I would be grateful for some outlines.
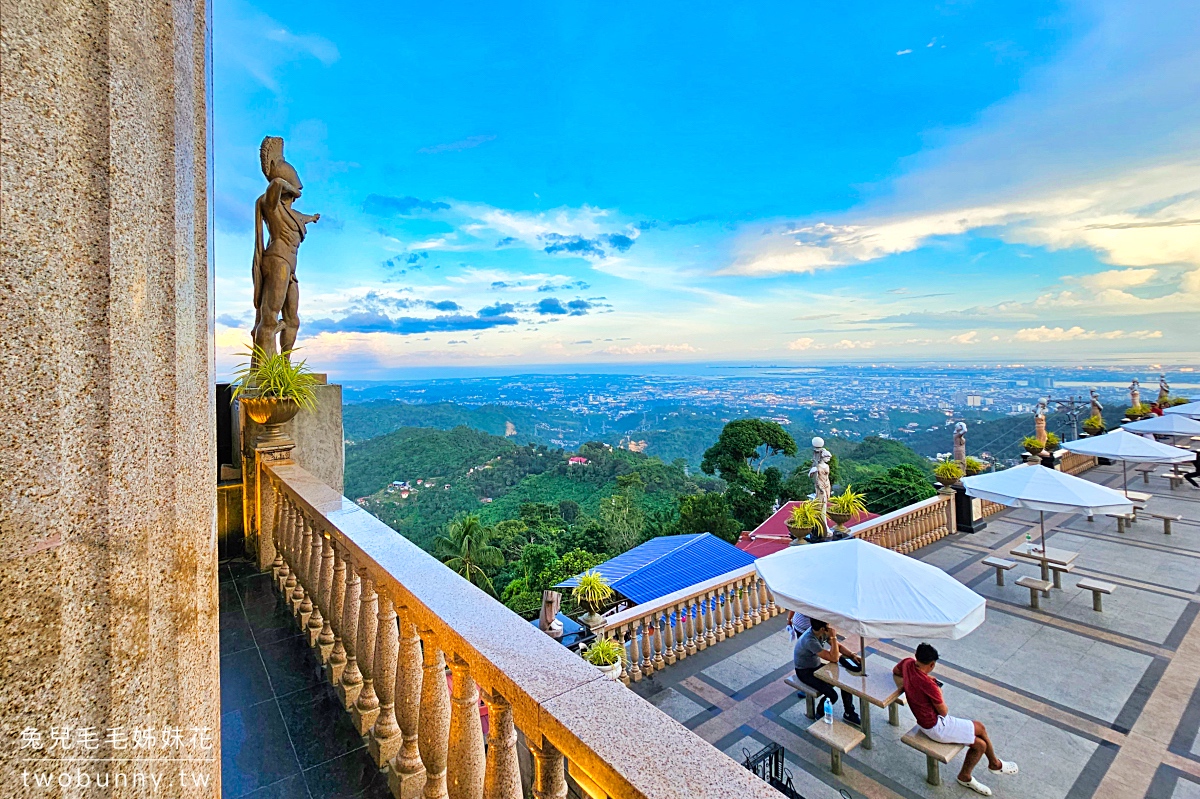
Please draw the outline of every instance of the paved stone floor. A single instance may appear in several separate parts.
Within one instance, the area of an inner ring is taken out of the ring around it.
[[[220,564],[220,627],[222,794],[225,799],[331,799],[335,797],[390,798],[385,779],[368,756],[364,740],[357,733],[327,682],[322,678],[319,664],[287,609],[271,586],[270,573],[259,574],[248,560],[228,559]]]
[[[943,655],[937,669],[952,713],[985,721],[1001,756],[1021,765],[1017,776],[994,776],[981,767],[976,774],[1000,796],[1033,799],[1141,799],[1200,799],[1200,622],[1200,492],[1186,485],[1172,492],[1156,477],[1148,487],[1135,474],[1130,487],[1155,493],[1148,510],[1184,515],[1167,537],[1160,522],[1147,516],[1120,536],[1113,518],[1060,514],[1046,517],[1048,545],[1080,552],[1075,570],[1036,612],[1028,607],[1028,590],[1012,584],[1018,576],[1038,574],[1036,565],[1020,565],[1009,572],[1006,587],[995,586],[994,573],[979,562],[990,553],[1008,557],[1008,549],[1039,523],[1037,513],[1014,509],[991,517],[985,531],[955,535],[917,553],[988,598],[987,621],[962,641],[933,641]],[[635,691],[739,761],[772,740],[784,746],[797,789],[808,799],[838,799],[844,789],[854,798],[976,796],[953,781],[961,760],[942,767],[943,786],[926,785],[924,757],[898,740],[915,722],[907,709],[902,709],[900,727],[890,727],[885,711],[873,710],[874,749],[856,749],[846,756],[840,779],[829,772],[829,751],[805,731],[804,703],[781,680],[791,672],[791,646],[780,616],[634,684]],[[888,668],[915,648],[917,640],[875,641],[868,658],[873,668]],[[1091,594],[1074,588],[1082,577],[1096,577],[1119,586],[1104,601],[1104,613],[1092,611]],[[1093,468],[1084,478],[1119,488],[1120,466]]]

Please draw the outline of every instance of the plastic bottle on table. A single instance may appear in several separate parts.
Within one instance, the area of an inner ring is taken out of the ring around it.
[[[824,701],[824,720],[826,724],[833,725],[833,720],[832,703],[826,698]]]

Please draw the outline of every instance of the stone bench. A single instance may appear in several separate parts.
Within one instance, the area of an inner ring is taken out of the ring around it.
[[[1055,564],[1051,563],[1047,565],[1052,574],[1053,588],[1062,589],[1061,578],[1062,573],[1070,573],[1074,568],[1074,564]]]
[[[1135,471],[1140,472],[1143,478],[1144,484],[1149,484],[1149,475],[1156,471],[1157,466],[1150,464],[1145,464],[1134,467]]]
[[[1106,516],[1117,519],[1117,532],[1123,535],[1126,531],[1126,525],[1134,523],[1136,517],[1132,514],[1106,514]]]
[[[831,754],[831,770],[834,775],[842,775],[842,755],[848,753],[865,740],[865,734],[860,730],[849,724],[837,719],[830,724],[821,718],[808,727],[808,732],[819,740],[830,746]]]
[[[1172,534],[1172,524],[1183,519],[1182,515],[1174,514],[1169,514],[1151,513],[1150,516],[1157,519],[1161,520],[1163,524],[1163,531],[1166,536]]]
[[[1158,475],[1158,476],[1169,481],[1171,490],[1174,490],[1182,486],[1184,479],[1183,474],[1169,473]]]
[[[1040,596],[1042,592],[1048,592],[1052,586],[1052,582],[1029,576],[1026,576],[1016,579],[1016,585],[1030,589],[1030,606],[1034,609],[1040,609]]]
[[[1004,572],[1013,569],[1017,564],[1013,561],[995,557],[988,557],[982,560],[984,566],[995,568],[996,585],[1000,586],[1005,586],[1004,576]]]
[[[1093,609],[1097,612],[1102,612],[1102,596],[1106,594],[1112,594],[1116,587],[1114,584],[1088,578],[1080,580],[1077,584],[1077,587],[1082,590],[1087,590],[1093,592]]]
[[[919,726],[915,726],[900,738],[902,743],[917,750],[926,756],[927,770],[926,782],[933,786],[941,786],[940,764],[948,764],[962,752],[965,746],[960,744],[946,744],[937,742],[928,737]]]
[[[816,719],[817,715],[815,702],[815,698],[820,695],[811,687],[806,685],[793,675],[784,678],[785,684],[794,689],[806,699],[806,716],[810,719]]]

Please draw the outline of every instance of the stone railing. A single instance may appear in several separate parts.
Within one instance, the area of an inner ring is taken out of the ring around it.
[[[1062,455],[1059,461],[1059,468],[1062,472],[1073,475],[1077,475],[1096,466],[1098,462],[1096,457],[1065,451]]]
[[[906,554],[939,540],[956,529],[954,502],[954,492],[943,490],[933,497],[875,518],[850,529],[852,535],[898,552]]]
[[[564,799],[570,781],[584,795],[599,797],[674,797],[778,799],[776,791],[687,729],[544,634],[334,490],[289,461],[261,462],[257,496],[260,548],[283,595],[377,764],[388,772],[391,791],[397,798],[521,799],[526,785],[535,799]],[[713,586],[717,604],[740,601],[741,592]],[[485,745],[479,709],[480,697],[487,706],[489,727]],[[688,768],[670,768],[668,763],[687,763]]]
[[[987,500],[982,499],[980,509],[980,518],[986,518],[1005,510],[1007,506]]]
[[[598,634],[618,641],[626,650],[627,659],[622,665],[620,680],[626,684],[637,681],[756,625],[778,614],[781,610],[751,563],[741,568],[680,590],[652,602],[639,605],[605,618],[605,625]]]

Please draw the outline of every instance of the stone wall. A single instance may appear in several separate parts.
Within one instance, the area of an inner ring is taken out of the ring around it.
[[[170,3],[0,0],[0,337],[0,613],[4,645],[0,701],[0,787],[20,796],[18,734],[29,727],[48,737],[50,725],[99,730],[145,727],[209,731],[202,764],[158,763],[162,796],[219,796],[219,692],[212,297],[207,220],[207,8],[197,0]],[[179,787],[183,769],[205,774],[209,787]]]

